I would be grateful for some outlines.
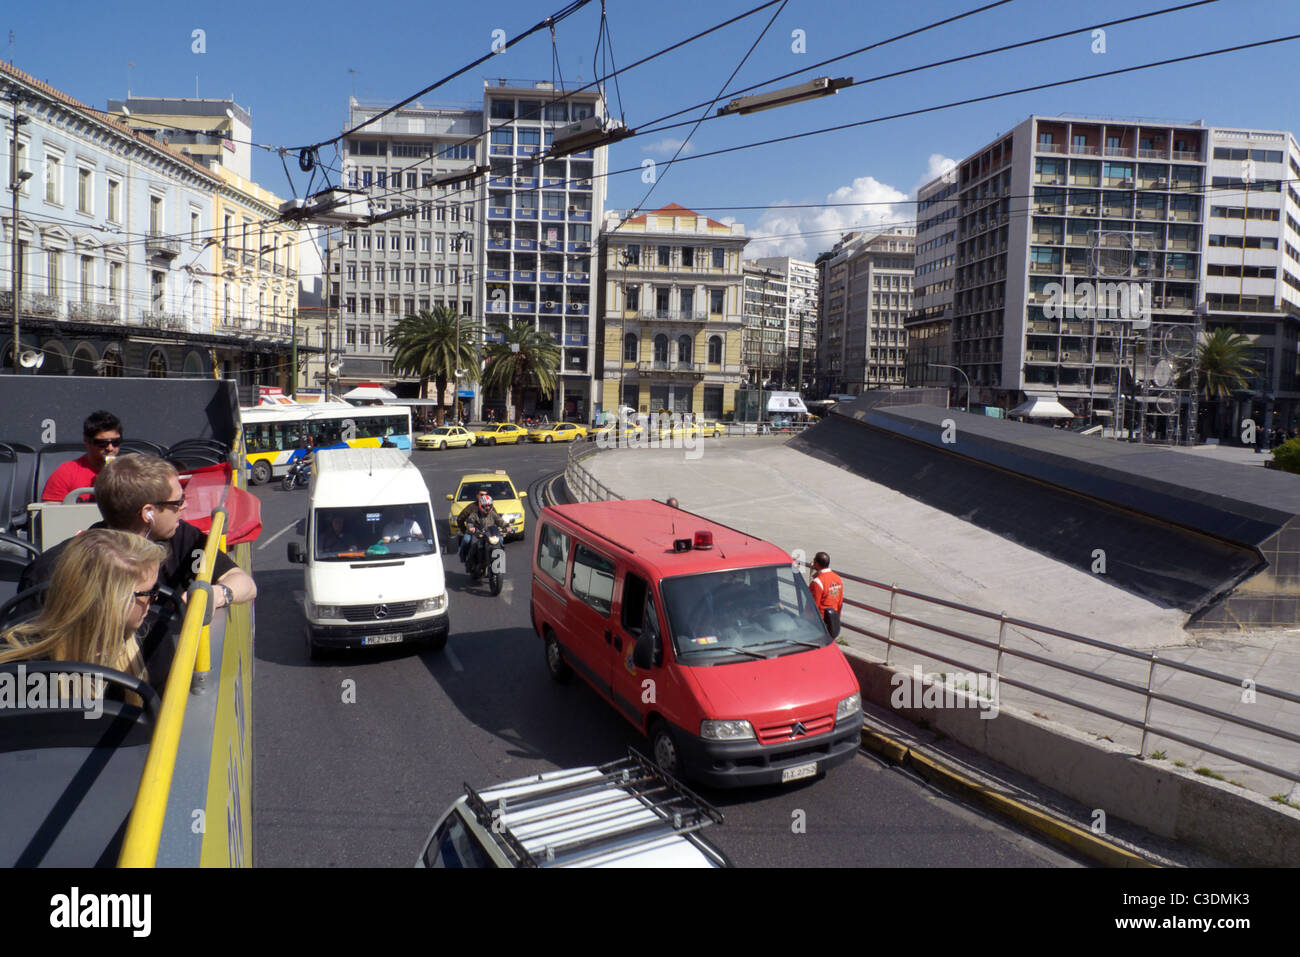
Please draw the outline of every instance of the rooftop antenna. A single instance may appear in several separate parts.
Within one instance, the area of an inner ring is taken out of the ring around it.
[[[133,61],[128,61],[128,76],[127,99],[131,99],[131,88],[132,70],[134,69],[135,65]]]
[[[199,99],[199,78],[197,74],[195,76],[195,100]]]
[[[15,31],[11,28],[9,31],[9,61],[11,65],[14,65],[14,55]]]

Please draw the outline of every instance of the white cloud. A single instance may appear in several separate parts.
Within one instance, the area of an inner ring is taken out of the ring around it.
[[[913,225],[916,211],[907,194],[870,176],[864,176],[827,194],[826,204],[871,204],[867,205],[828,205],[824,207],[797,207],[788,202],[776,203],[760,215],[756,224],[748,230],[751,240],[745,250],[746,259],[764,256],[790,256],[812,261],[821,252],[829,249],[846,233],[856,229],[870,229],[893,225]]]
[[[658,141],[642,146],[642,151],[666,157],[670,157],[676,153],[679,147],[682,147],[681,155],[689,155],[695,147],[688,140],[683,147],[683,140],[672,137],[666,137]]]
[[[912,187],[912,193],[914,197],[920,187],[949,171],[955,169],[957,161],[938,153],[929,155],[926,171]]]

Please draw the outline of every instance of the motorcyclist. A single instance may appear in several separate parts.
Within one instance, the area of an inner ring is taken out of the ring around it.
[[[475,533],[489,525],[494,525],[503,530],[508,526],[504,518],[494,507],[491,496],[485,491],[478,493],[476,505],[463,509],[458,518],[458,525],[462,534],[462,538],[459,555],[461,561],[465,563]]]

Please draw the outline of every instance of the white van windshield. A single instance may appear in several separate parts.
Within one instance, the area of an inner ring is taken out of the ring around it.
[[[671,636],[677,656],[685,661],[723,655],[750,658],[774,657],[828,644],[831,640],[818,614],[807,584],[786,564],[670,578],[661,583]]]
[[[315,561],[362,561],[431,554],[437,551],[430,511],[426,503],[361,507],[318,508],[314,513]]]

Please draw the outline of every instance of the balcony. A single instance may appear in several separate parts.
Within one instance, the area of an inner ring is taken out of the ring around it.
[[[20,303],[20,312],[24,315],[57,318],[60,311],[60,303],[58,299],[44,294],[34,293],[23,293]],[[7,317],[12,316],[13,302],[13,295],[11,291],[0,292],[0,312]]]
[[[637,371],[642,373],[703,375],[706,370],[705,363],[658,360],[652,361],[641,361],[637,363]]]
[[[488,281],[508,281],[509,277],[509,270],[490,268],[486,270],[486,277]]]
[[[1108,157],[1125,157],[1132,158],[1134,155],[1134,150],[1129,147],[1118,147],[1108,146],[1104,148],[1104,155]]]
[[[541,218],[545,221],[562,221],[566,218],[563,210],[543,209]]]
[[[685,322],[706,322],[710,319],[707,313],[690,311],[673,310],[644,309],[637,312],[638,320]]]
[[[273,267],[273,272],[277,275],[282,277],[286,275],[286,269],[283,265],[279,264],[275,264]]]
[[[553,177],[547,176],[543,178],[542,184],[543,188],[562,188],[565,182],[565,179],[561,177]]]
[[[537,308],[536,303],[532,301],[517,301],[513,303],[511,311],[516,314],[534,314]]]
[[[515,239],[513,249],[523,251],[535,251],[538,247],[537,240],[531,239]]]
[[[573,253],[590,253],[590,242],[569,242],[567,245],[567,251]]]
[[[67,309],[68,319],[81,321],[115,323],[121,320],[121,308],[118,304],[74,301],[69,301]]]
[[[251,252],[243,251],[241,258],[242,264],[245,266],[251,266],[255,265],[256,259],[256,255]]]
[[[581,283],[585,284],[589,281],[590,277],[589,273],[571,272],[566,274],[566,281],[572,283]]]
[[[1176,150],[1172,152],[1172,158],[1175,160],[1199,160],[1200,156],[1199,152],[1193,151],[1180,151]]]
[[[489,239],[487,245],[489,249],[498,250],[509,250],[511,247],[511,243],[508,237],[502,236],[498,236]]]
[[[146,252],[149,257],[154,257],[172,259],[176,258],[181,253],[181,242],[175,239],[159,236],[151,236],[146,239]]]
[[[509,207],[495,206],[490,206],[488,209],[488,216],[489,220],[506,220],[510,219],[511,211]]]
[[[535,207],[516,207],[514,211],[514,219],[534,220],[538,219],[538,209]]]
[[[224,259],[234,261],[239,258],[239,251],[227,244],[223,244],[221,247],[222,254]]]
[[[564,275],[562,272],[548,271],[544,270],[539,273],[541,282],[546,283],[562,283]]]
[[[566,307],[566,312],[571,315],[589,315],[589,304],[581,302],[569,302]]]
[[[188,325],[187,319],[183,314],[169,313],[164,311],[142,310],[139,314],[139,324],[152,328],[170,331],[184,331]]]
[[[525,176],[515,176],[515,184],[518,188],[535,189],[537,186],[537,177]]]
[[[563,312],[563,304],[554,301],[548,300],[542,302],[540,311],[544,314],[558,314]]]
[[[508,176],[493,176],[489,178],[489,187],[510,187],[512,183],[512,177],[507,175]]]
[[[529,270],[515,270],[512,275],[514,281],[521,282],[527,282],[531,283],[536,281],[536,272]]]
[[[567,334],[563,337],[565,346],[584,347],[588,345],[588,336],[584,334]]]

